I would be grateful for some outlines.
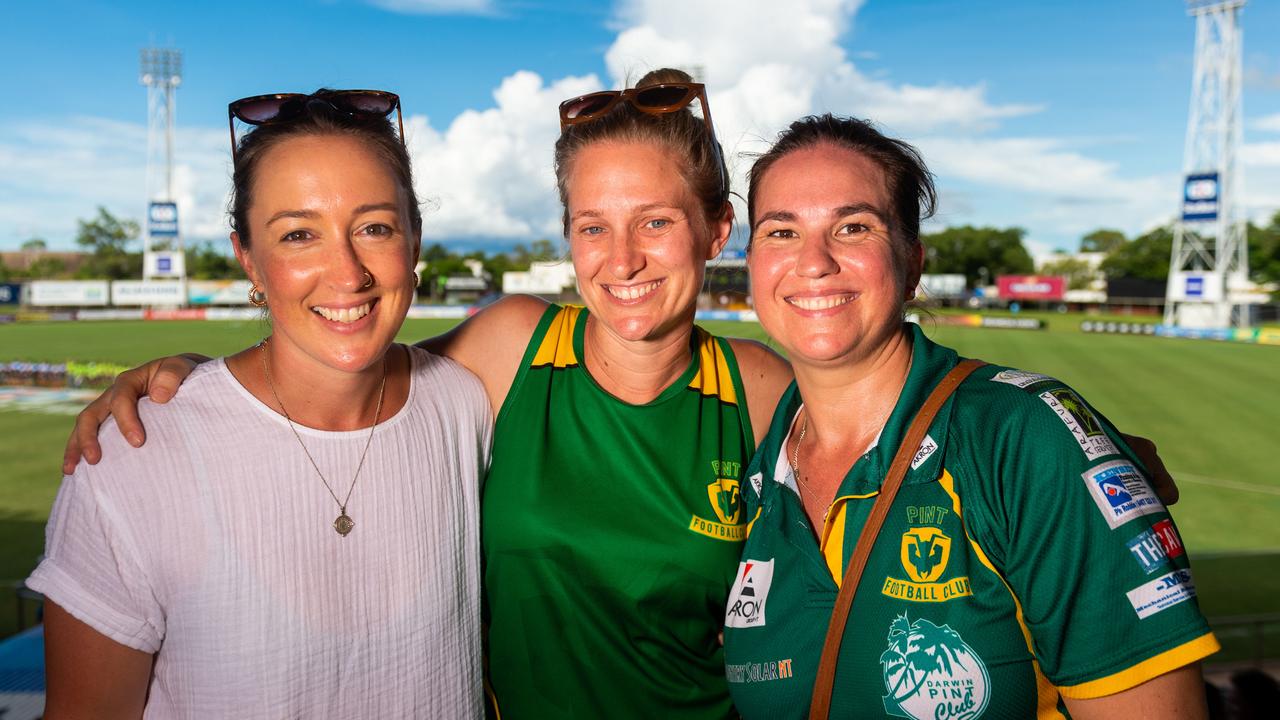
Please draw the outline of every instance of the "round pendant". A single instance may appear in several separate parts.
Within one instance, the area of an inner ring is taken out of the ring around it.
[[[349,516],[343,513],[334,521],[333,526],[336,532],[344,537],[349,534],[354,527],[355,523]]]

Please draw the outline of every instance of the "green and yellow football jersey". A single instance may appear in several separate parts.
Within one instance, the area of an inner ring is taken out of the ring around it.
[[[1197,607],[1188,560],[1172,520],[1150,487],[1141,466],[1110,424],[1064,384],[1045,376],[988,365],[969,376],[939,413],[914,458],[872,552],[854,600],[839,657],[831,718],[1066,718],[1063,697],[1091,698],[1116,693],[1213,653],[1218,647]],[[801,504],[784,450],[789,429],[802,401],[794,385],[784,396],[742,490],[752,524],[725,615],[726,671],[735,702],[744,718],[799,718],[807,715],[816,669],[841,576],[907,426],[931,390],[959,360],[954,352],[931,342],[912,324],[913,358],[907,382],[876,446],[853,463],[816,537]]]
[[[732,714],[718,633],[746,529],[738,485],[754,444],[738,368],[729,344],[696,327],[691,339],[692,361],[683,375],[653,401],[639,406],[623,402],[601,390],[581,363],[588,312],[581,308],[552,306],[541,319],[496,422],[491,468],[483,490],[482,522],[489,686],[499,715],[506,719],[631,717],[722,718]]]

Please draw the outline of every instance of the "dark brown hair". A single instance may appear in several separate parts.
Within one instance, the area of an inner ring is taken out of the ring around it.
[[[772,148],[757,159],[749,173],[748,220],[754,230],[757,193],[761,180],[774,163],[793,152],[825,144],[846,148],[867,158],[878,165],[885,175],[891,205],[890,232],[898,241],[894,246],[894,258],[900,272],[905,272],[910,251],[920,243],[920,222],[935,213],[937,197],[932,175],[917,150],[903,141],[885,136],[869,121],[829,114],[800,118],[781,133]]]
[[[592,143],[605,141],[650,142],[669,149],[681,163],[681,175],[701,205],[708,225],[722,217],[728,200],[727,169],[715,140],[705,123],[688,108],[676,112],[657,115],[639,111],[627,102],[620,102],[604,116],[564,128],[555,146],[555,168],[558,192],[563,208],[563,223],[566,237],[569,229],[568,184],[574,159],[579,151]],[[641,88],[667,83],[693,83],[693,78],[683,70],[664,68],[648,72],[635,86]]]
[[[248,214],[258,167],[263,156],[272,148],[292,137],[334,135],[358,138],[386,163],[407,200],[412,230],[415,236],[421,233],[422,214],[413,185],[410,159],[404,144],[386,117],[354,115],[340,111],[323,100],[332,91],[321,88],[305,101],[299,113],[288,120],[259,126],[241,137],[234,158],[233,183],[230,210],[232,229],[238,233],[242,247],[248,248],[250,241]]]

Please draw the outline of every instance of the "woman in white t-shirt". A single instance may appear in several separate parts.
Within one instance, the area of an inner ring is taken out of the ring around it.
[[[478,487],[491,433],[488,402],[479,381],[452,361],[392,343],[414,296],[421,222],[405,147],[388,118],[400,101],[389,92],[321,90],[313,94],[260,96],[231,103],[234,186],[231,242],[252,284],[251,300],[270,311],[273,332],[263,343],[198,368],[171,402],[140,407],[152,431],[145,448],[131,453],[112,422],[103,427],[100,442],[117,450],[94,467],[82,462],[64,481],[48,526],[46,556],[27,583],[46,595],[47,717],[464,717],[481,715]],[[236,143],[234,118],[256,127]]]

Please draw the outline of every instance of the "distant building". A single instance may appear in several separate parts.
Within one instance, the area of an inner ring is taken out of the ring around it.
[[[572,263],[566,261],[533,262],[528,271],[510,271],[503,273],[501,291],[511,295],[516,293],[558,297],[567,289],[576,288],[576,278]]]
[[[27,272],[33,265],[42,260],[49,260],[60,261],[65,267],[66,273],[74,273],[89,257],[89,253],[79,252],[68,252],[41,250],[23,250],[15,251],[0,252],[0,264],[12,271]]]

